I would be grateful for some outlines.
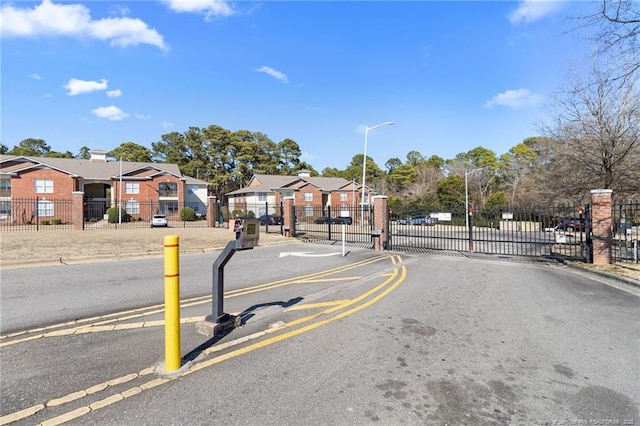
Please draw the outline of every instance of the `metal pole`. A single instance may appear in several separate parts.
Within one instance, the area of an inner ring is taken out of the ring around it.
[[[118,192],[119,200],[119,205],[118,210],[119,218],[118,223],[121,224],[122,216],[122,211],[121,213],[122,207],[122,157],[120,157],[120,174],[119,179],[120,187]]]
[[[384,125],[392,125],[395,123],[390,121],[388,122],[384,122],[371,127],[365,126],[365,142],[364,146],[363,169],[362,182],[361,219],[361,226],[365,225],[364,224],[364,213],[366,174],[367,151],[368,133],[369,131]]]
[[[361,226],[364,226],[364,214],[365,192],[366,175],[367,149],[368,135],[369,127],[365,127],[365,137],[364,148],[363,165],[362,186],[361,209]]]
[[[179,237],[176,235],[164,236],[164,281],[165,303],[165,369],[167,372],[174,371],[180,368],[181,363],[180,348],[180,307],[179,284]]]
[[[469,223],[468,210],[469,206],[468,197],[468,173],[469,172],[465,171],[465,222],[467,230],[469,227]]]

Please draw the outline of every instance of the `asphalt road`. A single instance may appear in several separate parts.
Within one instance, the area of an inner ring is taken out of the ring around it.
[[[236,253],[226,268],[225,311],[242,315],[243,326],[216,340],[195,333],[194,321],[209,313],[212,254],[181,257],[183,371],[176,378],[159,375],[164,358],[161,308],[146,308],[162,302],[161,260],[149,259],[3,271],[2,296],[1,383],[2,418],[5,422],[21,416],[14,424],[58,423],[115,425],[238,424],[262,425],[553,424],[640,424],[640,295],[637,288],[624,288],[555,264],[490,260],[468,257],[379,252],[353,248],[345,258],[334,245],[272,246]],[[51,328],[18,334],[21,330],[42,326]]]

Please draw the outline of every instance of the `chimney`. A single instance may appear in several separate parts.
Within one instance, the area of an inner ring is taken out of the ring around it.
[[[95,149],[97,150],[91,150],[89,151],[90,155],[90,161],[93,162],[107,162],[107,152],[103,150]]]

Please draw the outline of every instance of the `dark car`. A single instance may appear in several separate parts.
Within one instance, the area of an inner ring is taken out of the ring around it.
[[[426,215],[416,215],[418,216],[414,216],[409,219],[409,224],[414,225],[432,226],[436,224],[436,219]]]
[[[571,232],[578,230],[579,231],[585,229],[585,220],[578,218],[567,218],[569,217],[561,219],[555,229]]]
[[[351,225],[352,223],[352,218],[350,217],[332,217],[330,218],[326,216],[324,217],[320,217],[315,220],[314,223],[319,224],[329,224],[327,223],[336,224],[342,224]]]
[[[259,217],[259,221],[260,225],[280,225],[282,222],[282,218],[279,216],[267,214],[266,214]]]

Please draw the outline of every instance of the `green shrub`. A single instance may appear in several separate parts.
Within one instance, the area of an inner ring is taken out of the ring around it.
[[[196,215],[194,209],[190,207],[184,207],[180,212],[180,217],[182,221],[193,221],[196,219]]]
[[[250,210],[247,214],[247,217],[250,218],[255,218],[255,214],[254,212]]]
[[[120,209],[116,207],[112,207],[108,209],[107,208],[108,222],[111,223],[118,223],[119,221],[119,213]],[[122,212],[121,221],[124,222],[128,222],[131,220],[131,216],[129,215],[123,210]]]
[[[51,222],[48,220],[41,220],[41,225],[50,225]]]
[[[58,225],[62,224],[62,220],[58,218],[54,218],[52,221],[53,226],[54,225]]]
[[[244,215],[244,211],[239,209],[234,209],[232,212],[232,216],[233,218],[238,217],[243,217]]]

